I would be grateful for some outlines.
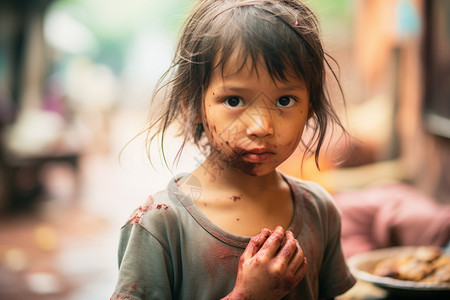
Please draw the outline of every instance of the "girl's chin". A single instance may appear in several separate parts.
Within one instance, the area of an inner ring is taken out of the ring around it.
[[[220,164],[223,166],[219,169],[225,170],[231,168],[237,171],[250,176],[262,176],[267,175],[275,171],[276,168],[279,164],[272,160],[270,161],[256,162],[249,159],[243,159],[242,157],[238,157],[232,154],[228,155],[229,156],[221,155],[218,158],[213,156],[211,158],[210,163],[215,164]]]
[[[235,162],[230,164],[230,166],[247,175],[254,176],[262,176],[267,175],[275,171],[275,168],[267,166],[262,164],[258,164],[241,161],[237,162]]]

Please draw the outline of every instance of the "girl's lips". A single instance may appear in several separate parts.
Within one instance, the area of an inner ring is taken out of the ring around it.
[[[264,147],[263,148],[259,148],[245,149],[244,148],[243,153],[254,153],[256,154],[269,153],[271,152],[268,148]]]
[[[274,154],[273,152],[270,152],[266,150],[252,150],[250,151],[244,151],[241,156],[244,161],[258,163],[264,162],[270,160]]]
[[[260,163],[265,162],[269,160],[274,156],[275,152],[274,152],[268,147],[264,147],[244,148],[237,147],[232,150],[235,154],[237,159],[240,160],[251,163]]]

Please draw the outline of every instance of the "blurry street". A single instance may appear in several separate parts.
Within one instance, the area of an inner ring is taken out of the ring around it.
[[[117,246],[120,227],[132,212],[149,193],[163,187],[170,174],[154,176],[143,152],[144,146],[141,140],[131,143],[123,152],[119,162],[119,153],[125,143],[133,137],[146,116],[138,111],[122,111],[111,117],[111,143],[109,152],[90,154],[80,157],[78,180],[70,168],[63,164],[54,164],[45,171],[45,196],[28,212],[20,212],[0,217],[0,299],[10,300],[43,299],[85,300],[108,299],[112,293],[117,275]],[[141,162],[129,153],[143,153]],[[142,151],[133,151],[140,147]]]
[[[108,294],[112,290],[115,277],[114,256],[115,236],[112,232],[112,225],[95,215],[88,213],[80,207],[74,207],[67,211],[57,212],[51,219],[40,216],[23,216],[17,217],[13,220],[2,219],[0,237],[0,252],[2,263],[0,269],[0,299],[22,299],[108,299]]]
[[[175,174],[192,170],[203,158],[193,146],[186,146],[177,166],[170,171],[163,165],[157,143],[151,148],[152,168],[146,152],[145,130],[148,126],[151,96],[158,80],[170,65],[178,31],[194,0],[147,1],[71,0],[21,1],[0,1],[0,300],[98,300],[111,298],[117,278],[117,251],[120,229],[134,210],[151,194],[163,188]],[[303,149],[298,149],[279,169],[289,175],[319,183],[334,196],[343,213],[342,239],[346,239],[350,254],[388,247],[408,245],[449,245],[450,235],[450,199],[450,54],[450,1],[398,0],[337,1],[332,0],[309,1],[320,21],[326,50],[339,64],[329,61],[341,84],[326,80],[331,100],[349,134],[345,140],[337,131],[325,139],[320,158],[321,171],[316,168],[314,157],[303,160]],[[361,280],[355,289],[339,299],[386,299],[387,292]],[[164,150],[170,165],[180,148],[172,132],[167,132]],[[379,228],[385,240],[374,235],[376,215],[385,221]],[[151,109],[160,109],[161,105],[157,102]],[[159,93],[156,102],[165,100]]]

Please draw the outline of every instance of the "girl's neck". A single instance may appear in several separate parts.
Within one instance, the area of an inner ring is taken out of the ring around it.
[[[212,189],[218,189],[222,190],[226,189],[247,194],[248,195],[256,195],[265,191],[268,187],[273,188],[281,187],[284,183],[281,174],[275,170],[268,174],[260,176],[249,175],[238,169],[233,167],[222,161],[212,160],[208,157],[203,164],[194,171],[194,175],[201,180],[203,186]]]
[[[294,208],[289,185],[283,179],[280,173],[275,170],[266,175],[256,176],[249,175],[238,169],[216,161],[207,160],[191,174],[201,181],[202,195],[194,203],[210,221],[226,231],[237,235],[250,237],[259,233],[263,227],[274,230],[279,225],[286,229],[291,224]],[[190,192],[184,189],[185,194]]]

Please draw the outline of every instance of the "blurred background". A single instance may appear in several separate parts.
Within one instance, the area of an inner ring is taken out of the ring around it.
[[[135,136],[146,128],[150,110],[149,103],[156,81],[169,66],[178,32],[194,0],[180,0],[0,0],[0,299],[109,299],[117,278],[117,246],[120,228],[134,209],[150,194],[164,187],[172,175],[198,166],[199,154],[192,148],[187,148],[179,165],[169,172],[160,161],[154,170],[147,160],[144,136]],[[357,222],[346,212],[364,208],[371,217],[387,202],[392,203],[426,203],[419,215],[433,214],[439,232],[427,232],[423,237],[405,238],[411,233],[399,230],[417,220],[417,211],[400,210],[399,214],[406,213],[406,226],[393,227],[398,215],[380,229],[388,236],[383,240],[364,234],[370,245],[359,242],[344,248],[346,256],[373,248],[409,244],[433,244],[443,246],[450,238],[448,219],[436,217],[435,211],[448,211],[450,197],[450,0],[307,0],[320,19],[326,49],[339,63],[339,75],[346,99],[346,107],[339,105],[344,123],[351,135],[348,140],[332,140],[329,149],[322,157],[320,173],[309,158],[300,169],[301,151],[281,166],[281,170],[294,176],[318,182],[334,195],[343,212],[343,230],[347,230],[346,224]],[[169,158],[176,154],[177,146],[169,147]],[[351,240],[355,233],[350,229],[343,237]],[[374,223],[364,224],[373,229]]]

